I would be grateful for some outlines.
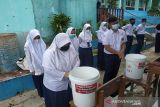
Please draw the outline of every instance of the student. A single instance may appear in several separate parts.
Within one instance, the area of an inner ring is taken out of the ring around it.
[[[146,27],[146,23],[147,19],[143,18],[145,19],[142,19],[141,24],[138,25],[136,29],[137,33],[136,38],[137,38],[137,42],[136,53],[140,54],[140,52],[143,46],[144,42],[145,31]]]
[[[97,31],[98,45],[98,65],[97,63],[98,67],[99,70],[104,70],[104,47],[102,43],[102,39],[103,40],[105,35],[104,35],[108,30],[108,23],[106,22],[102,22],[100,26],[98,31]]]
[[[127,53],[128,55],[130,51],[132,46],[133,38],[134,31],[136,28],[135,24],[134,26],[135,22],[135,19],[133,18],[130,19],[130,24],[128,24],[122,27],[123,30],[125,30],[127,37],[127,41],[126,45],[125,56]]]
[[[52,43],[49,48],[48,48],[44,54],[43,59],[44,74],[44,78],[43,82],[44,86],[44,91],[45,103],[46,107],[70,107],[69,105],[69,101],[72,100],[72,94],[71,89],[69,86],[69,78],[68,80],[69,73],[72,69],[79,66],[79,59],[78,55],[71,42],[67,34],[65,33],[60,33],[56,35]]]
[[[159,23],[156,27],[156,32],[155,45],[155,53],[159,53],[160,51],[160,25]]]
[[[30,31],[27,37],[26,44],[25,42],[24,49],[25,53],[27,62],[28,64],[29,69],[32,74],[32,77],[36,88],[38,92],[38,95],[41,97],[43,97],[43,76],[44,70],[43,72],[42,62],[43,54],[46,48],[46,46],[44,42],[40,36],[40,34],[38,30],[34,29]]]
[[[90,24],[85,24],[82,31],[79,36],[79,40],[80,44],[79,51],[80,65],[81,66],[91,66],[92,68],[93,64],[93,58],[92,47],[91,40],[92,42],[92,37],[91,28]]]
[[[118,21],[116,17],[110,17],[108,20],[109,25],[110,29],[111,30],[108,30],[105,34],[105,39],[103,39],[104,50],[105,64],[105,72],[104,76],[103,83],[105,83],[112,79],[116,77],[118,72],[121,60],[124,56],[125,49],[126,47],[125,42],[126,44],[127,38],[125,32],[123,30],[119,29],[119,26]]]
[[[72,27],[70,27],[68,28],[66,33],[68,34],[72,44],[73,44],[74,47],[77,52],[78,52],[79,46],[79,41],[76,35],[76,29]]]

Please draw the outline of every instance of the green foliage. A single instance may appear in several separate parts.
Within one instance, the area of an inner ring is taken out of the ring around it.
[[[64,13],[60,13],[58,14],[54,14],[51,19],[51,23],[52,29],[56,34],[62,32],[63,32],[67,29],[71,22],[71,19],[68,15],[67,17]]]
[[[129,20],[120,20],[119,22],[120,26],[123,26],[129,23]]]
[[[158,0],[152,0],[152,9],[158,8],[158,6],[160,1]]]
[[[117,6],[117,0],[107,0],[108,3],[110,8],[116,8]]]
[[[101,22],[97,22],[97,26],[98,30],[101,24]]]
[[[76,31],[76,35],[79,35],[81,32],[83,27],[81,28],[77,28]]]
[[[160,10],[157,8],[151,8],[148,12],[149,15],[154,16],[160,16]]]
[[[43,39],[47,46],[51,46],[50,45],[52,42],[54,37],[52,36],[45,36],[47,37],[43,37]]]
[[[148,12],[149,15],[154,16],[160,16],[160,9],[159,5],[160,1],[158,0],[152,0],[152,7],[151,8]]]
[[[95,40],[97,39],[97,34],[94,30],[94,32],[92,32],[92,39]]]

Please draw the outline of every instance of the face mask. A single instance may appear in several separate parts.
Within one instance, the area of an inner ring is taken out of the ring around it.
[[[40,39],[34,39],[34,40],[36,43],[39,42]]]
[[[142,25],[146,25],[146,22],[142,22]]]
[[[132,25],[136,24],[134,23],[136,22],[131,22]]]
[[[103,26],[102,29],[104,31],[108,28],[105,26]]]
[[[59,49],[62,51],[67,51],[70,47],[70,45],[66,45],[68,46],[64,46]]]
[[[113,31],[114,30],[118,30],[120,25],[119,24],[115,24],[113,25],[112,26]]]
[[[90,30],[86,30],[86,33],[91,33],[91,31]]]
[[[73,39],[77,36],[74,34],[70,34],[69,37],[71,39]]]

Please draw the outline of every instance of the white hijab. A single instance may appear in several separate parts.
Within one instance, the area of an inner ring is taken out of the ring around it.
[[[54,69],[59,71],[66,72],[72,70],[74,67],[79,66],[79,62],[80,63],[78,55],[74,48],[72,44],[70,44],[70,47],[68,51],[64,52],[60,50],[60,48],[67,44],[71,42],[70,39],[66,33],[60,33],[56,35],[50,47],[48,48],[44,54],[43,59],[43,67],[45,67],[49,69]]]
[[[78,52],[79,45],[79,41],[77,37],[78,36],[74,37],[76,38],[70,39],[76,51]],[[69,27],[66,32],[68,35],[69,36],[74,28],[73,27]]]
[[[102,22],[100,26],[98,31],[96,31],[97,33],[97,35],[99,42],[102,42],[104,34],[104,33],[108,31],[108,30],[107,28],[104,32],[103,27],[107,24],[109,23],[105,22]]]
[[[104,30],[101,28],[105,27],[103,26],[109,23],[105,22],[101,22],[101,24],[99,28],[99,30]]]
[[[79,37],[85,41],[86,42],[91,42],[92,40],[92,33],[91,32],[89,33],[86,32],[86,30],[89,26],[90,27],[92,26],[89,24],[85,24],[82,31],[79,36]]]
[[[39,40],[34,40],[34,39],[38,34],[40,37],[40,32],[36,29],[34,29],[30,31],[27,36],[26,42],[24,46],[24,48],[30,49],[29,50],[31,54],[31,57],[34,65],[42,65],[42,63],[43,53],[44,53],[46,49],[46,45],[42,39],[41,36]]]

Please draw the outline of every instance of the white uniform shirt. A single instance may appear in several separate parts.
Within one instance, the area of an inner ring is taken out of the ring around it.
[[[144,26],[141,24],[139,24],[136,29],[138,35],[139,34],[145,34],[146,26]]]
[[[98,31],[96,31],[99,44],[100,43],[102,43],[102,39],[103,40],[105,35],[104,35],[108,30],[107,26],[105,30],[102,28],[108,23],[106,22],[102,22],[100,26]]]
[[[160,30],[156,30],[156,33],[160,33]]]
[[[43,72],[42,62],[43,54],[45,52],[46,48],[46,46],[43,40],[42,39],[41,37],[39,40],[34,40],[34,38],[38,35],[40,35],[39,31],[35,29],[34,29],[30,31],[27,37],[26,43],[25,44],[24,49],[26,57],[26,58],[30,72],[34,72],[35,75],[39,75],[43,74],[44,70]]]
[[[82,31],[79,35],[79,39],[80,47],[83,48],[88,48],[92,47],[91,40],[92,42],[92,33],[91,32],[87,33],[86,30],[88,27],[91,27],[90,24],[85,24]],[[88,45],[89,45],[89,46],[88,47]]]
[[[71,42],[67,34],[63,33],[60,33],[56,35],[52,43],[48,49],[45,52],[43,56],[43,62],[42,64],[44,68],[44,77],[43,82],[44,86],[50,90],[55,91],[60,91],[67,90],[68,88],[69,79],[64,77],[65,72],[69,72],[70,71],[74,68],[79,66],[80,63],[78,55],[72,44],[70,46],[69,50],[65,52],[63,52],[59,49],[62,47],[66,44],[70,42]]]
[[[105,38],[105,34],[108,30],[108,29],[105,31],[100,31],[102,30],[97,31],[97,36],[99,44],[100,42],[101,44],[104,38]]]
[[[136,26],[131,24],[128,24],[124,26],[123,25],[122,29],[125,30],[127,36],[133,36],[133,32],[136,28]]]
[[[110,45],[111,48],[117,51],[120,51],[121,50],[121,46],[123,42],[124,44],[127,40],[127,38],[125,32],[123,30],[119,29],[117,32],[113,32],[113,30],[109,30],[104,34],[106,35],[104,40],[103,41],[103,45]],[[104,48],[104,52],[107,54],[113,54],[111,53]]]

